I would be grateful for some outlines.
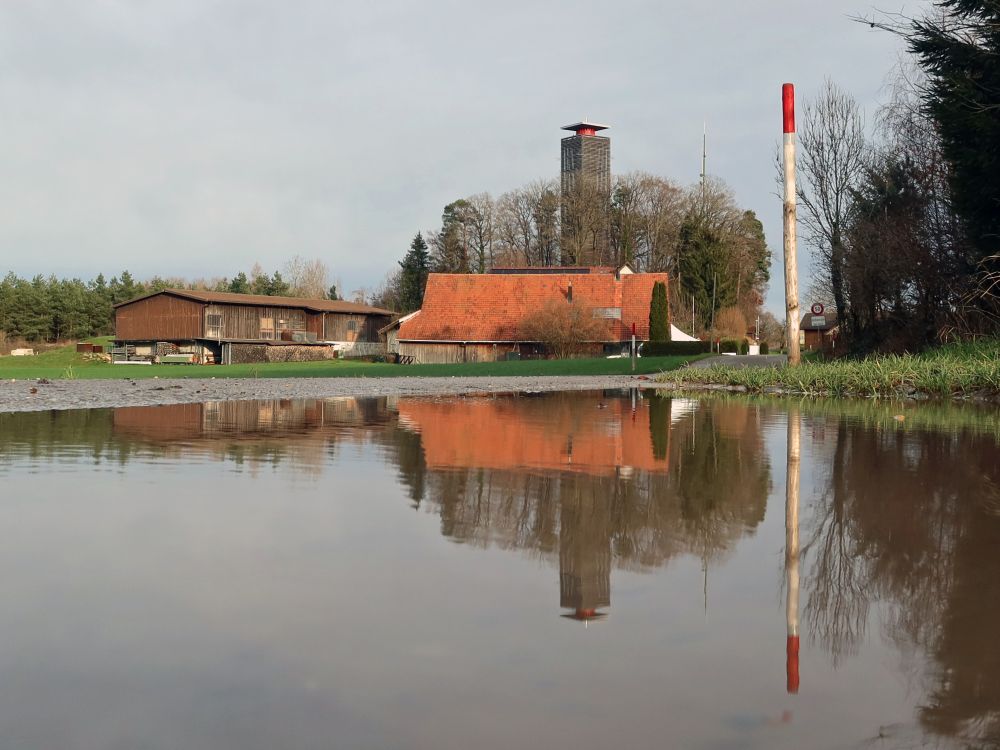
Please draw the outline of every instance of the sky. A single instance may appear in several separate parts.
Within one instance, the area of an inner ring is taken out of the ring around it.
[[[781,215],[772,160],[781,138],[780,86],[795,82],[800,105],[829,77],[854,95],[869,116],[874,115],[901,47],[893,36],[849,20],[872,11],[866,0],[769,0],[566,2],[502,2],[271,0],[9,0],[0,5],[0,171],[0,273],[92,277],[128,269],[136,276],[229,277],[258,263],[272,271],[294,256],[323,259],[346,291],[376,287],[401,258],[415,232],[437,227],[444,204],[483,190],[497,195],[538,178],[558,177],[560,126],[586,118],[610,125],[613,172],[645,170],[687,185],[699,180],[703,123],[708,129],[708,172],[729,183],[739,204],[758,213],[775,257],[766,307],[782,316]],[[800,245],[803,294],[808,287],[809,249]],[[918,13],[923,3],[906,2],[903,12]]]

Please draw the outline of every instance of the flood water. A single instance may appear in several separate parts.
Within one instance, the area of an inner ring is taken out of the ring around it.
[[[0,749],[345,748],[883,748],[1000,746],[1000,425],[996,413],[939,407],[673,399],[618,392],[510,396],[220,403],[0,416]]]

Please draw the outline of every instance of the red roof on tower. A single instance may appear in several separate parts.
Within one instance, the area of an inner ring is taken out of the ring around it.
[[[559,129],[574,131],[578,135],[591,136],[595,135],[597,131],[606,130],[608,126],[596,123],[585,121],[563,126]]]

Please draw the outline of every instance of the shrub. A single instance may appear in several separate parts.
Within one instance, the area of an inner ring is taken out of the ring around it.
[[[720,344],[720,348],[719,349],[720,353],[736,353],[739,347],[737,341],[733,339],[723,339]]]
[[[561,300],[549,300],[538,310],[525,318],[520,325],[521,335],[525,341],[537,342],[545,345],[550,352],[558,358],[565,358],[582,353],[592,347],[592,343],[606,340],[609,330],[603,319],[595,318],[593,308]]]
[[[741,337],[745,336],[747,329],[747,323],[743,314],[739,308],[735,307],[727,307],[719,310],[715,322],[715,328],[723,335],[734,337]]]
[[[664,342],[650,341],[644,343],[641,348],[642,357],[677,356],[689,356],[710,352],[710,341],[674,341]]]
[[[760,344],[760,352],[763,356],[769,354],[769,344],[765,341]]]
[[[745,339],[740,342],[739,347],[739,353],[742,355],[747,355],[749,352],[749,344]]]

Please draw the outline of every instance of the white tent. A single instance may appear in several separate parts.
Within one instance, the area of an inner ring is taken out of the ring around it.
[[[670,341],[697,341],[700,340],[685,333],[671,323],[670,326]]]

